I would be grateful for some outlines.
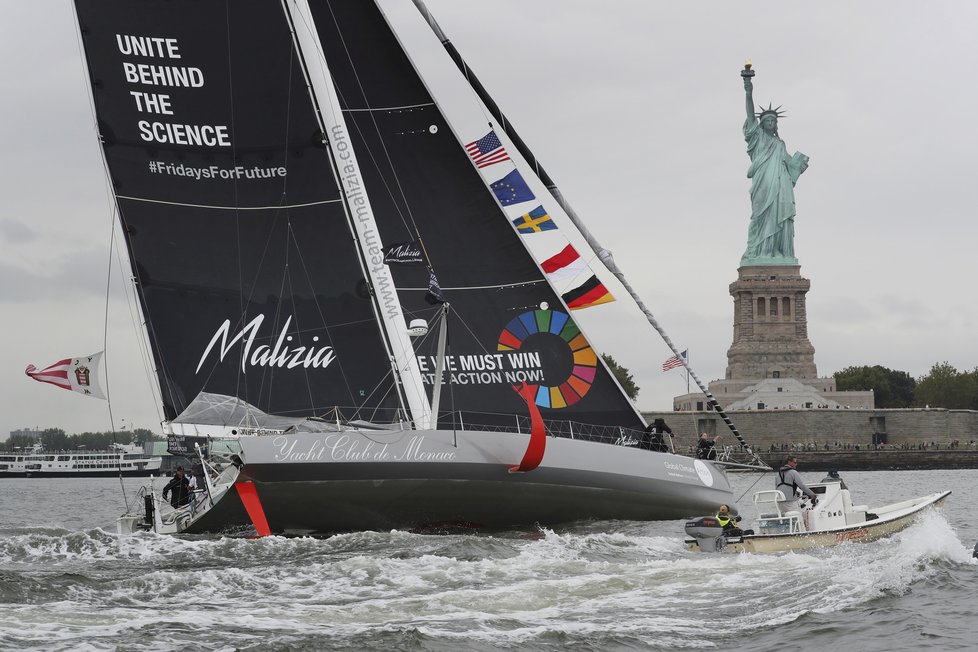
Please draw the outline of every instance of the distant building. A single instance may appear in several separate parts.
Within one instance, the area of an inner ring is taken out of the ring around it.
[[[31,438],[39,440],[42,431],[37,427],[33,428],[26,428],[10,431],[8,437],[4,439],[7,440],[11,437],[16,438]]]

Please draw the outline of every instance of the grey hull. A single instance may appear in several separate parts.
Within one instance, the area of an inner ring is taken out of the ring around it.
[[[431,431],[375,432],[348,431],[343,433],[307,433],[241,438],[244,466],[239,480],[253,480],[272,533],[319,534],[372,529],[418,529],[463,526],[496,529],[559,524],[584,519],[667,520],[713,510],[733,499],[726,476],[710,463],[674,455],[602,443],[550,437],[541,466],[524,474],[509,471],[520,462],[530,437],[516,433]],[[231,492],[192,528],[197,532],[217,532],[250,523],[236,492]]]

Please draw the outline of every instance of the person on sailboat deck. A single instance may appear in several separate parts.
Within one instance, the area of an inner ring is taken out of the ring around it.
[[[699,459],[716,459],[717,455],[715,447],[716,442],[719,438],[719,434],[710,439],[706,432],[701,433],[699,441],[697,445],[696,456]]]
[[[668,433],[670,437],[674,437],[671,429],[662,418],[656,418],[653,423],[647,426],[645,430],[645,434],[643,438],[642,447],[652,451],[667,452],[669,449],[664,440],[664,434]]]
[[[824,478],[819,482],[826,483],[835,482],[841,484],[840,489],[847,489],[847,486],[844,481],[840,476],[837,470],[830,470]]]
[[[798,509],[798,499],[802,493],[810,498],[813,506],[817,504],[817,498],[815,493],[805,485],[799,473],[796,469],[798,461],[794,456],[789,456],[778,472],[775,490],[781,490],[787,500],[778,502],[782,512]]]
[[[754,534],[754,530],[742,530],[738,524],[742,518],[741,516],[730,516],[728,505],[724,504],[720,507],[715,517],[723,529],[723,535],[732,537],[739,536],[750,535]]]
[[[186,477],[182,466],[178,466],[176,470],[174,476],[167,485],[163,488],[162,495],[163,500],[167,500],[167,493],[171,494],[170,504],[174,508],[178,508],[183,506],[189,504],[191,496],[191,490],[189,481]]]

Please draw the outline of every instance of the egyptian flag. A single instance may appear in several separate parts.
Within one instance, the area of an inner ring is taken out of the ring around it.
[[[43,369],[38,369],[32,364],[28,365],[25,371],[26,375],[40,382],[52,384],[67,390],[84,394],[93,397],[106,399],[99,385],[97,373],[102,351],[92,355],[61,360]]]

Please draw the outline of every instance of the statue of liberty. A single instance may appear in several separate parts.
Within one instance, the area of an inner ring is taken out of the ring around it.
[[[747,175],[752,181],[751,192],[752,213],[749,226],[747,248],[741,259],[741,266],[760,265],[798,265],[793,248],[795,205],[793,188],[798,178],[808,167],[808,157],[798,152],[789,157],[784,143],[778,133],[779,109],[768,107],[755,114],[752,92],[754,72],[748,60],[742,73],[746,95],[747,116],[743,129],[751,162]]]

